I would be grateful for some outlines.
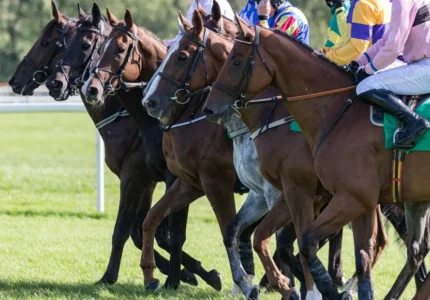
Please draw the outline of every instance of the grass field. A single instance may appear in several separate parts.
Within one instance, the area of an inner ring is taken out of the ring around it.
[[[110,253],[110,241],[118,204],[118,180],[106,168],[106,213],[102,215],[95,212],[95,129],[85,113],[52,114],[2,114],[0,118],[0,299],[197,299],[227,299],[232,286],[230,271],[220,232],[208,202],[203,198],[196,202],[191,208],[185,249],[202,262],[208,270],[215,268],[223,275],[223,292],[217,293],[200,280],[198,287],[191,287],[184,284],[175,292],[161,291],[155,294],[145,293],[142,284],[142,275],[139,266],[139,251],[129,241],[125,249],[118,283],[110,287],[104,287],[93,285],[104,273]],[[373,273],[375,299],[382,299],[394,281],[405,260],[406,249],[397,245],[391,232],[391,242]],[[344,269],[348,278],[353,272],[353,246],[350,230],[346,228],[343,251]],[[412,283],[401,299],[412,299],[414,288]],[[280,299],[279,294],[263,294],[260,299]],[[256,256],[258,278],[264,273]],[[155,199],[162,197],[163,185],[159,185]],[[328,253],[323,249],[319,257],[325,261]],[[237,197],[237,207],[244,199]],[[157,273],[158,278],[164,280],[164,276]]]

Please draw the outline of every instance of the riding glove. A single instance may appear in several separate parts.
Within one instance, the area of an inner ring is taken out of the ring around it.
[[[340,7],[343,7],[344,5],[344,1],[342,0],[325,0],[327,5],[328,5],[328,7],[336,9]]]

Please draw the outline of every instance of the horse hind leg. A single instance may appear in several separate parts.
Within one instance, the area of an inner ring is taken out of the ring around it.
[[[422,287],[420,289],[412,300],[427,300],[429,299],[430,291],[430,276],[427,276],[427,277],[423,283]]]
[[[426,201],[424,202],[405,202],[405,209],[406,221],[408,236],[408,251],[407,261],[391,289],[385,298],[386,300],[399,299],[411,279],[421,265],[429,250],[429,241],[430,201]]]

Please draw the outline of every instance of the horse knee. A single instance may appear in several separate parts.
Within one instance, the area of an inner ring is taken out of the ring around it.
[[[224,245],[227,249],[232,248],[237,244],[237,228],[235,220],[232,220],[232,221],[227,227],[224,233],[223,237],[223,241]]]
[[[355,252],[356,268],[357,278],[362,279],[368,273],[370,277],[370,272],[372,263],[371,258],[368,253],[361,249],[359,249]]]
[[[424,257],[424,251],[422,250],[418,241],[414,241],[411,245],[409,250],[408,257],[408,263],[410,268],[413,269],[418,269],[418,267],[422,264]]]

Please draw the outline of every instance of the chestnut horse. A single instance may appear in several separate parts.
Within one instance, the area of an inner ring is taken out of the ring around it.
[[[172,96],[178,96],[173,98],[181,103],[188,101],[187,94],[179,96],[178,90],[183,87],[188,89],[188,93],[193,94],[204,89],[207,84],[215,80],[231,48],[232,43],[226,38],[204,28],[203,19],[197,10],[193,19],[193,24],[190,24],[179,14],[180,24],[184,31],[184,36],[165,61],[160,80],[156,81],[149,87],[143,103],[148,106],[149,112],[158,115],[169,114],[169,108],[179,106],[172,101]],[[277,170],[278,161],[272,161],[270,176],[265,177],[281,190],[285,182],[292,182],[293,175],[299,171],[306,179],[292,185],[291,189],[297,191],[297,196],[308,201],[313,206],[315,193],[316,179],[310,157],[310,152],[303,152],[304,137],[297,133],[291,133],[286,141],[284,157],[289,158],[288,162],[283,162],[289,168],[283,173]],[[288,286],[288,280],[277,270],[266,251],[256,243],[256,249],[260,256],[265,267],[271,286],[279,288],[284,297],[290,297],[293,292]],[[244,294],[248,297],[257,295],[249,291],[253,288],[248,286],[245,273],[237,269],[237,264],[235,260],[235,255],[229,255],[234,281],[241,287]],[[264,221],[278,221],[269,236],[281,227],[287,224],[292,219],[286,214],[279,214],[279,210],[288,212],[288,207],[282,208],[283,200],[269,214]],[[316,203],[319,207],[327,202],[328,197]],[[248,147],[250,141],[237,146]],[[311,284],[308,291],[314,291]],[[260,237],[258,229],[255,236]],[[381,248],[386,244],[384,238]],[[259,130],[254,127],[254,132]],[[295,293],[295,297],[299,296]]]
[[[205,138],[207,133],[197,127],[183,127],[163,134],[163,152],[169,169],[179,177],[167,191],[161,199],[149,212],[143,224],[143,239],[142,258],[141,267],[144,273],[144,283],[147,289],[156,290],[159,285],[159,281],[153,277],[154,264],[153,243],[155,230],[165,216],[186,207],[192,202],[206,194],[216,214],[222,232],[235,214],[234,189],[236,182],[236,175],[232,162],[232,145],[221,128],[209,122],[205,121],[198,124],[204,128],[209,127],[213,138],[217,143],[201,143]],[[83,92],[89,101],[96,101],[101,105],[109,100],[102,97],[107,93],[111,93],[121,87],[127,81],[149,81],[167,53],[167,49],[163,42],[153,34],[144,29],[138,27],[134,24],[131,13],[127,10],[124,17],[125,21],[121,22],[108,11],[107,16],[113,29],[106,42],[101,48],[101,56],[96,63],[97,67],[83,87]],[[143,109],[140,102],[141,97],[128,96],[125,98],[121,97],[122,102],[128,111],[138,113]],[[212,276],[219,278],[219,273],[212,272]],[[136,120],[140,123],[142,117],[138,116]],[[179,123],[184,121],[180,119]]]
[[[161,152],[161,147],[157,150],[146,147],[138,137],[138,131],[134,121],[125,114],[119,114],[117,118],[113,118],[121,109],[121,103],[113,101],[110,106],[98,111],[94,110],[92,106],[86,106],[91,117],[98,128],[105,143],[106,151],[106,163],[112,172],[120,178],[120,204],[112,240],[112,248],[108,268],[99,283],[114,284],[117,280],[124,245],[130,235],[137,248],[141,250],[142,242],[141,225],[151,205],[153,192],[157,181],[162,181],[164,176],[171,182],[175,177],[168,172],[165,166],[165,162],[161,161],[154,155],[149,154],[154,151]],[[44,76],[54,73],[55,66],[65,55],[74,66],[82,67],[88,62],[88,53],[81,55],[86,45],[90,44],[91,50],[110,30],[108,24],[103,21],[97,5],[93,5],[93,14],[89,15],[78,6],[79,20],[73,21],[73,27],[69,33],[74,35],[73,41],[69,42],[66,51],[62,51],[55,55],[51,47],[40,47],[39,44],[51,43],[52,30],[47,30],[49,23],[35,44],[27,55],[27,61],[35,61],[41,57],[53,57],[48,67],[43,68]],[[186,224],[187,212],[185,211],[172,216],[169,227],[167,218],[157,230],[156,238],[159,245],[172,254],[172,261],[176,260],[174,252],[180,252],[182,248],[175,247],[175,238],[169,240],[168,236],[180,236],[185,234],[178,224]],[[169,281],[174,282],[181,280],[193,285],[197,285],[197,281],[193,273],[185,269],[181,270],[173,262],[169,267],[169,261],[156,252],[156,259],[157,265],[164,274],[169,275]],[[18,68],[15,79],[15,85],[24,87],[26,81],[24,71],[27,64],[22,62]],[[188,265],[196,274],[201,275],[204,271],[195,259],[185,256],[184,265]],[[62,16],[53,2],[53,16]],[[33,91],[33,85],[27,85],[24,92],[28,93]],[[155,165],[164,166],[165,172]],[[23,80],[21,84],[16,78]],[[54,19],[54,24],[59,23]],[[62,17],[66,20],[71,18]],[[163,158],[161,153],[158,157]],[[71,53],[75,55],[75,59]]]
[[[205,114],[213,119],[222,118],[225,113],[258,102],[248,101],[270,85],[277,87],[286,101],[288,109],[301,128],[306,141],[310,146],[315,171],[321,183],[333,196],[327,207],[315,221],[305,215],[309,212],[298,213],[303,218],[307,218],[310,225],[303,234],[300,243],[300,252],[320,292],[330,299],[342,299],[317,255],[318,241],[338,231],[345,225],[359,217],[374,211],[378,203],[390,203],[390,170],[392,151],[384,148],[383,130],[374,126],[368,121],[369,106],[359,101],[352,101],[355,97],[353,78],[341,68],[327,60],[316,55],[312,49],[295,39],[279,32],[262,29],[258,27],[251,28],[236,15],[239,32],[232,50],[217,79],[205,105]],[[387,297],[389,299],[398,298],[415,272],[417,271],[429,249],[427,239],[428,216],[422,214],[427,212],[430,196],[430,186],[425,182],[426,165],[422,161],[428,157],[427,153],[412,152],[408,157],[404,172],[404,190],[406,221],[408,232],[408,261]],[[373,299],[373,290],[369,272],[360,277],[358,285],[359,299]],[[368,258],[372,258],[374,253],[362,251],[360,259],[356,259],[356,268],[361,269],[368,267]],[[360,243],[368,243],[367,235],[358,236],[354,230],[355,247]],[[273,140],[269,144],[277,145],[279,139]],[[277,155],[275,151],[270,159]]]

